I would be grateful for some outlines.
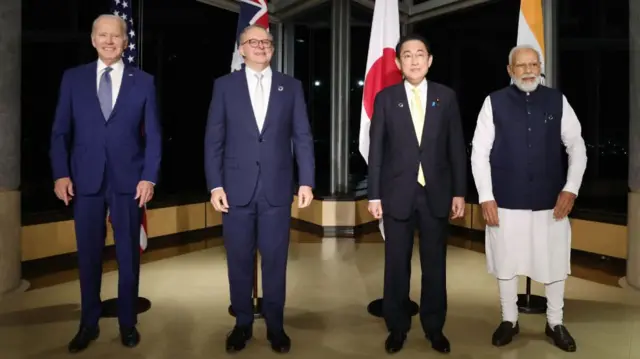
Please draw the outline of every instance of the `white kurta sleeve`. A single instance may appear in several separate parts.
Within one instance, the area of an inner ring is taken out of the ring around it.
[[[471,158],[472,172],[479,197],[479,203],[481,203],[494,200],[492,185],[490,162],[490,154],[492,149],[495,136],[495,127],[493,121],[493,115],[490,97],[486,97],[477,119],[477,123],[472,143],[472,151]]]
[[[577,196],[582,183],[584,173],[586,169],[587,161],[586,146],[581,134],[581,125],[573,109],[563,94],[563,115],[561,121],[561,138],[568,154],[568,163],[567,180],[563,191],[571,192]]]

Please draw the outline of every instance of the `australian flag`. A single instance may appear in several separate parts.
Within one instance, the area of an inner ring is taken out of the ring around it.
[[[267,0],[238,0],[240,3],[240,7],[236,35],[236,41],[232,59],[231,70],[232,71],[242,70],[243,59],[238,50],[241,32],[247,27],[254,24],[260,25],[268,29],[269,28],[268,11]]]
[[[122,57],[125,64],[129,66],[137,66],[138,59],[137,40],[133,15],[133,8],[132,4],[133,0],[110,0],[110,10],[113,14],[122,18],[127,24],[128,45],[124,50]]]

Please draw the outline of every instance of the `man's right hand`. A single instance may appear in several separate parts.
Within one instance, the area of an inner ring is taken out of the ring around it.
[[[221,212],[228,213],[229,206],[227,200],[226,194],[222,188],[218,188],[218,189],[213,190],[211,194],[211,200],[210,200],[213,206],[216,211]]]
[[[369,202],[368,206],[368,210],[369,212],[373,217],[377,219],[381,219],[383,214],[382,208],[381,201],[372,201],[374,202]]]
[[[492,200],[493,201],[489,201],[481,203],[483,217],[487,225],[492,226],[498,226],[499,224],[498,211],[498,207],[496,201]]]
[[[57,197],[64,202],[67,207],[68,205],[74,195],[73,188],[72,180],[68,177],[58,178],[54,183],[54,191]]]

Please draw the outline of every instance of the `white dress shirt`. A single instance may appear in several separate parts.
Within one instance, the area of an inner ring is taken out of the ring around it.
[[[423,78],[422,82],[415,86],[406,81],[404,83],[407,96],[410,106],[410,110],[413,118],[415,109],[414,96],[413,88],[418,88],[420,93],[420,99],[421,105],[423,112],[426,117],[427,101],[427,93],[428,87],[427,80]]]
[[[262,86],[263,90],[261,99],[256,98],[256,93],[258,89],[258,79],[256,75],[259,73],[245,66],[245,70],[249,91],[250,99],[257,124],[259,130],[261,131],[265,120],[269,101],[272,78],[272,71],[270,67],[268,67],[260,72],[262,75]]]
[[[122,60],[120,60],[109,66],[113,69],[110,73],[112,88],[112,108],[114,107],[121,87],[124,70],[124,64]],[[107,66],[102,60],[98,59],[97,64],[97,73],[96,75],[97,85],[96,89],[100,88],[99,87],[100,80]]]

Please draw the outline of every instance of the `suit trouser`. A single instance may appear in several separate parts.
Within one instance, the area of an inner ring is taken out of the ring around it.
[[[100,295],[101,289],[103,251],[106,237],[106,218],[108,207],[111,224],[113,228],[118,268],[118,320],[121,328],[129,328],[137,325],[136,301],[137,303],[140,266],[140,251],[139,242],[142,211],[134,197],[134,193],[121,194],[114,192],[105,179],[102,189],[96,195],[77,195],[74,199],[74,213],[80,280],[82,309],[81,322],[84,326],[93,327],[97,326],[101,313],[102,308]]]
[[[407,220],[400,220],[384,214],[385,246],[385,260],[383,310],[386,325],[389,331],[407,333],[411,326],[411,315],[407,300],[410,288],[410,265],[413,249],[415,228],[419,229],[419,249],[422,275],[421,280],[420,318],[425,334],[439,334],[444,326],[447,308],[446,275],[446,258],[448,217],[438,218],[433,216],[428,204],[426,190],[416,182],[416,193],[413,204],[409,203],[414,209],[412,214]]]
[[[284,206],[271,206],[266,197],[261,180],[259,176],[254,194],[249,204],[245,206],[230,206],[228,213],[223,214],[223,229],[224,243],[227,255],[231,302],[235,313],[237,326],[251,326],[254,319],[253,313],[252,292],[254,280],[254,256],[256,252],[256,245],[261,257],[263,300],[263,312],[268,330],[276,333],[283,329],[283,316],[286,294],[286,273],[290,233],[291,204]]]

